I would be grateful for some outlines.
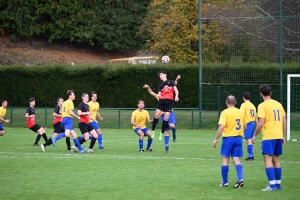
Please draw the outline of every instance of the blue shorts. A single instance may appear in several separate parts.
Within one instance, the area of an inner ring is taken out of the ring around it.
[[[254,122],[250,122],[248,123],[247,123],[245,132],[244,133],[244,138],[247,139],[251,139],[253,137],[255,129],[255,124]]]
[[[65,117],[64,119],[63,117],[62,123],[65,130],[73,130],[73,125],[72,127],[73,123],[73,119],[69,117]]]
[[[4,127],[2,126],[2,122],[0,122],[0,130],[4,130]]]
[[[282,139],[276,139],[272,140],[263,140],[262,143],[261,153],[264,154],[271,155],[269,156],[278,155],[282,155],[282,141],[283,143]]]
[[[168,126],[167,126],[166,130],[170,130],[169,124],[173,124],[172,123],[176,124],[176,120],[175,113],[173,112],[171,112],[169,118],[168,122]],[[162,122],[164,119],[164,114],[162,114],[161,116]]]
[[[142,128],[136,128],[135,130],[134,128],[134,132],[138,135],[139,135],[138,132],[140,130],[144,133],[144,137],[149,130],[148,128],[140,129]]]
[[[235,137],[223,137],[222,144],[220,152],[221,155],[225,157],[243,157],[243,146],[242,148],[243,139],[241,136],[237,136]]]
[[[100,128],[98,124],[95,122],[90,122],[90,125],[94,128],[92,129],[96,130]]]

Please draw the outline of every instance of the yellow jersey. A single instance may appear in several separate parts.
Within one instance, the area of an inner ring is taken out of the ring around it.
[[[4,118],[6,114],[6,108],[5,108],[1,106],[0,109],[0,118],[1,116],[4,120]],[[2,123],[2,120],[0,120],[0,123]]]
[[[244,104],[243,102],[240,108],[240,110],[244,113],[245,117],[245,122],[246,124],[250,122],[254,122],[257,120],[255,120],[257,115],[256,111],[256,107],[250,102],[245,102]]]
[[[73,116],[70,115],[69,112],[70,110],[74,110],[74,106],[73,101],[69,100],[66,100],[62,105],[62,118],[68,117],[72,118]]]
[[[139,111],[138,109],[132,112],[131,120],[132,119],[134,119],[134,123],[140,125],[141,125],[141,129],[147,128],[146,127],[146,121],[151,118],[150,117],[149,112],[145,110]],[[134,126],[133,125],[133,129],[135,129],[138,127]]]
[[[261,130],[262,134],[262,140],[283,139],[283,119],[286,115],[285,111],[281,104],[275,100],[271,99],[272,100],[267,100],[260,104],[259,103],[258,110],[258,117],[264,119],[264,125]]]
[[[92,116],[95,120],[97,115],[97,114],[100,108],[100,106],[98,102],[96,102],[90,101],[89,103],[88,101],[89,109],[90,113],[91,111],[91,118]],[[92,122],[94,121],[90,119],[89,121]]]
[[[228,108],[223,111],[222,111],[218,124],[220,125],[224,125],[224,129],[222,133],[222,137],[227,137],[240,136],[244,137],[244,132],[245,118],[244,114],[241,110],[234,107],[235,108]]]

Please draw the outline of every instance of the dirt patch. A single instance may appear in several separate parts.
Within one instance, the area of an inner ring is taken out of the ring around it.
[[[112,53],[104,52],[100,50],[93,47],[89,47],[75,46],[70,43],[56,44],[58,43],[51,44],[44,40],[24,40],[20,42],[13,42],[7,37],[0,37],[0,65],[24,65],[28,66],[50,64],[82,64],[106,64],[108,59],[114,59],[134,56],[136,53],[135,52],[125,53]]]

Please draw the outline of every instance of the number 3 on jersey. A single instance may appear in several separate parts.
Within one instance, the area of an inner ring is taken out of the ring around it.
[[[237,125],[236,130],[240,130],[241,128],[240,119],[236,119],[236,121]]]

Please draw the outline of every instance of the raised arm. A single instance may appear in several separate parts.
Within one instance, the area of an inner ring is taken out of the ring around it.
[[[178,75],[175,80],[176,81],[174,81],[177,86],[177,84],[179,79],[181,79],[181,77],[182,76]]]
[[[146,84],[142,87],[146,89],[147,89],[148,93],[152,95],[153,97],[157,98],[158,94],[154,93],[150,87],[150,86]]]

